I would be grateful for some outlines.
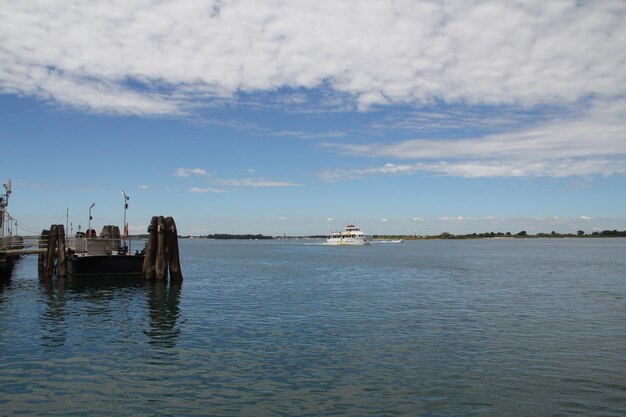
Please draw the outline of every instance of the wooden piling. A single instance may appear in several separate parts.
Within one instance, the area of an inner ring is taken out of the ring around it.
[[[167,276],[167,248],[166,233],[165,220],[163,216],[158,216],[157,239],[157,245],[155,265],[155,270],[156,280],[159,281],[165,280]]]
[[[57,227],[57,254],[58,262],[57,277],[66,277],[66,259],[65,236],[64,224],[58,224]]]
[[[172,217],[168,217],[165,219],[167,232],[167,248],[170,279],[173,282],[179,282],[183,280],[180,264],[178,245],[176,224]]]
[[[145,250],[145,254],[143,270],[144,275],[146,279],[151,280],[155,279],[155,263],[157,248],[157,238],[158,220],[158,216],[153,216],[151,220],[150,225],[148,228],[149,235],[148,240],[146,244]]]
[[[38,272],[40,277],[45,277],[46,253],[40,253],[38,256]],[[39,249],[45,249],[48,242],[49,230],[45,229],[43,229],[39,238]]]
[[[120,230],[118,226],[112,225],[104,225],[100,233],[100,238],[108,239],[112,241],[113,245],[111,250],[119,251],[121,248],[121,241]]]
[[[117,251],[124,249],[122,246],[122,242],[119,227],[115,225],[111,227],[111,237],[114,241],[115,247]]]
[[[146,280],[153,280],[162,281],[167,279],[169,270],[169,277],[172,282],[181,282],[183,278],[180,265],[180,261],[178,245],[178,236],[175,222],[172,217],[157,216],[153,216],[148,230],[149,234],[145,250],[145,256],[142,271]]]
[[[122,247],[122,243],[121,238],[120,231],[119,227],[115,225],[111,227],[111,238],[115,240],[115,245],[118,251],[123,248]]]
[[[45,267],[44,274],[44,278],[51,278],[53,274],[54,270],[55,263],[56,257],[56,247],[58,238],[57,225],[52,225],[48,237]]]

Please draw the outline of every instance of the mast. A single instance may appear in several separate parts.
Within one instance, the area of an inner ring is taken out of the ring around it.
[[[5,191],[4,195],[0,196],[0,238],[4,238],[4,228],[6,209],[11,191],[11,179],[9,178],[6,184],[3,184]]]
[[[129,196],[122,190],[121,189],[121,193],[124,199],[124,210],[123,231],[123,245],[126,246],[126,240],[128,236],[128,226],[126,222],[126,214],[128,207]]]

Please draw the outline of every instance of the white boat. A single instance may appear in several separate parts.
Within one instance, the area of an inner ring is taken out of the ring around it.
[[[356,226],[351,224],[346,226],[344,231],[339,231],[331,232],[327,240],[327,244],[332,245],[369,245],[371,240]]]

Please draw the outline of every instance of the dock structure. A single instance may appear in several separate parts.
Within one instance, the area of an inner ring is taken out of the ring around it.
[[[39,244],[39,236],[11,236],[0,238],[0,278],[5,278],[9,277],[16,262],[22,257],[28,255],[45,253],[45,249],[35,247]]]
[[[131,254],[127,245],[128,235],[128,225],[125,220],[129,197],[125,192],[121,191],[124,198],[124,211],[123,240],[118,226],[108,225],[104,226],[99,237],[91,227],[91,210],[95,203],[89,207],[89,225],[86,235],[80,231],[75,237],[68,237],[63,224],[54,224],[48,229],[42,231],[40,236],[32,237],[27,241],[22,237],[13,235],[13,231],[10,227],[12,218],[6,210],[11,192],[11,179],[4,185],[5,193],[0,195],[0,278],[10,277],[14,264],[20,257],[31,254],[38,254],[38,270],[40,278],[49,279],[54,275],[64,278],[67,274],[77,277],[137,276],[149,280],[164,281],[169,276],[172,282],[182,282],[182,274],[180,265],[176,225],[172,217],[154,216],[148,229],[149,239],[143,251]],[[15,221],[15,232],[17,229],[17,221]]]
[[[13,241],[12,236],[5,237],[5,227],[6,219],[10,217],[6,209],[8,205],[8,201],[11,193],[11,182],[10,179],[3,186],[5,189],[5,193],[0,195],[0,277],[10,275],[14,263],[19,255],[10,254],[6,252],[13,249],[16,249],[17,244]]]
[[[147,280],[166,281],[169,275],[170,282],[181,282],[183,278],[180,263],[176,224],[172,217],[154,216],[148,229],[149,237],[142,251],[131,254],[126,244],[126,235],[123,246],[119,227],[108,225],[103,227],[100,237],[92,238],[66,236],[64,224],[52,224],[49,229],[42,230],[39,236],[3,238],[0,242],[0,273],[10,274],[14,262],[21,257],[27,255],[38,255],[38,270],[40,279],[50,279],[54,276],[62,278],[68,275],[75,277],[100,277],[104,279],[110,276],[139,277]]]

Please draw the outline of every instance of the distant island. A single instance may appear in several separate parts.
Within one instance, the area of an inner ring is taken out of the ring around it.
[[[268,240],[273,239],[273,237],[260,234],[209,234],[211,235],[195,236],[180,236],[183,238],[206,239],[231,240],[231,239],[250,240]]]
[[[554,231],[547,233],[543,232],[535,234],[530,234],[523,230],[517,233],[505,232],[489,232],[465,234],[455,234],[444,232],[437,235],[419,235],[415,234],[407,235],[403,234],[383,235],[371,235],[372,239],[377,240],[423,240],[442,239],[446,240],[467,239],[509,239],[556,238],[596,238],[619,237],[626,237],[626,230],[622,231],[614,230],[595,231],[589,234],[582,230],[579,230],[575,233],[558,233]],[[273,236],[258,234],[231,234],[222,233],[197,236],[179,236],[179,238],[196,239],[206,239],[229,240],[237,239],[242,240],[261,240],[284,239],[326,239],[328,235],[277,236]],[[145,236],[143,235],[137,235],[136,238]]]
[[[461,234],[457,235],[446,232],[436,235],[373,235],[372,239],[391,239],[395,240],[399,239],[408,240],[446,239],[483,239],[506,238],[571,238],[626,237],[626,230],[622,231],[613,230],[595,231],[590,234],[586,234],[583,230],[579,230],[575,233],[558,233],[554,231],[547,233],[539,233],[532,235],[523,230],[515,234],[508,232],[491,232],[481,233]]]

